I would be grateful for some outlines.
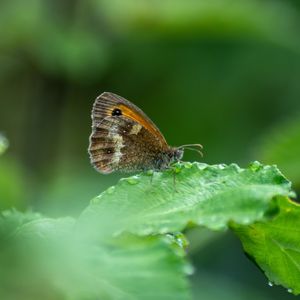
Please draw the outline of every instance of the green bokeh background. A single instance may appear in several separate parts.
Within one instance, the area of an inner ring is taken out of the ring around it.
[[[295,0],[213,0],[207,1],[185,0],[103,0],[67,1],[53,0],[1,0],[0,5],[0,131],[9,139],[9,148],[0,159],[0,210],[15,207],[21,210],[28,207],[52,217],[71,215],[76,217],[93,197],[118,180],[120,174],[100,175],[90,166],[87,150],[91,124],[90,113],[94,98],[104,91],[114,92],[130,100],[144,110],[159,127],[171,145],[198,143],[204,144],[204,159],[187,151],[185,160],[200,160],[210,164],[235,162],[245,167],[252,160],[278,164],[288,178],[292,179],[296,190],[300,189],[300,113],[300,2]],[[294,299],[282,288],[268,286],[267,279],[243,254],[238,241],[228,233],[213,234],[202,230],[187,232],[191,242],[189,255],[197,270],[191,279],[195,299]]]

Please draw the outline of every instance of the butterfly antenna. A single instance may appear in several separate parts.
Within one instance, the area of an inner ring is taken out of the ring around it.
[[[183,145],[179,147],[179,149],[183,149],[181,148],[197,152],[197,154],[198,152],[200,156],[203,157],[203,154],[201,150],[203,149],[203,146],[200,144],[185,144],[187,145]]]
[[[203,149],[203,146],[200,144],[184,144],[186,145],[182,145],[178,148],[194,147],[197,147]]]
[[[185,149],[197,152],[197,154],[198,152],[200,156],[203,157],[203,153],[199,150],[194,148],[184,147],[184,149]]]

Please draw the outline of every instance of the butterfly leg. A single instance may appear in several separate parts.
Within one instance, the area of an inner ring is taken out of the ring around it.
[[[153,183],[154,171],[153,171],[150,177],[150,183],[152,186]]]
[[[173,182],[174,192],[178,193],[178,191],[176,185],[176,176],[177,174],[176,167],[175,167],[171,165],[167,167],[166,170],[170,170],[172,174],[173,178]]]
[[[176,182],[176,172],[177,171],[173,170],[173,181],[174,191],[177,193],[179,193],[178,189],[177,191]]]
[[[144,173],[145,175],[150,176],[150,184],[152,187],[154,176],[155,171],[153,170],[145,170]]]

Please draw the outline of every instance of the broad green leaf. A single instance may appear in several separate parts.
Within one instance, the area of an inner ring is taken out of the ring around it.
[[[290,201],[284,197],[280,199],[280,212],[275,218],[268,222],[259,222],[249,226],[243,226],[233,225],[233,229],[242,242],[245,252],[250,255],[264,272],[270,281],[269,285],[282,285],[288,289],[288,291],[296,295],[300,294],[300,205]]]
[[[70,218],[53,219],[47,218],[28,218],[14,212],[13,218],[14,224],[18,224],[1,245],[0,258],[0,299],[12,300],[67,299],[77,300],[88,299],[113,300],[118,299],[130,300],[149,299],[176,299],[180,300],[190,299],[186,275],[190,270],[184,259],[184,253],[172,240],[165,237],[148,237],[121,236],[116,239],[110,239],[98,241],[78,238],[74,229],[74,220]],[[14,221],[19,217],[20,222]],[[9,219],[5,218],[4,222]]]
[[[32,221],[41,218],[41,215],[33,212],[29,211],[26,213],[22,213],[16,210],[12,209],[13,210],[8,210],[0,212],[0,241],[8,238],[16,232],[19,228]]]
[[[266,163],[276,163],[288,178],[290,178],[296,188],[300,187],[300,159],[299,155],[300,151],[300,117],[293,119],[286,123],[282,124],[276,128],[274,128],[274,131],[268,134],[265,138],[258,152],[258,154],[262,160]]]
[[[77,274],[81,274],[81,277],[70,277],[67,284],[69,287],[67,293],[71,299],[83,299],[83,296],[93,299],[114,300],[114,299],[135,300],[143,299],[147,300],[158,299],[164,300],[181,299],[190,299],[188,284],[186,276],[190,271],[189,267],[185,262],[183,257],[178,255],[172,248],[169,242],[160,237],[142,237],[127,236],[120,239],[113,240],[109,243],[96,243],[85,247],[81,247]],[[74,282],[76,282],[78,288],[74,288]]]
[[[94,199],[80,217],[77,226],[86,232],[99,237],[99,230],[109,233],[117,233],[125,230],[136,234],[143,235],[181,231],[191,224],[202,225],[214,230],[227,228],[228,222],[232,220],[240,224],[249,224],[255,221],[260,220],[270,213],[275,213],[276,205],[272,198],[279,195],[290,195],[290,183],[275,166],[264,166],[256,162],[244,170],[236,165],[217,165],[211,166],[199,163],[186,163],[174,165],[175,171],[171,170],[164,172],[154,173],[152,178],[150,173],[133,176],[122,180],[114,187],[110,188]]]
[[[48,267],[53,261],[52,257],[56,255],[53,236],[58,234],[64,226],[60,220],[52,220],[52,225],[47,218],[46,225],[43,218],[40,215],[29,212],[24,214],[16,211],[4,211],[0,218],[0,267],[0,298],[10,300],[62,299],[59,292],[55,288],[51,281],[51,275],[54,279],[55,274],[50,275],[51,269]],[[52,237],[48,236],[52,231]],[[48,230],[51,225],[53,229]],[[55,224],[60,224],[60,226],[55,226]]]

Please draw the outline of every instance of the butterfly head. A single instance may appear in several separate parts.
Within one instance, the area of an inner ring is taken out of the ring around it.
[[[162,152],[158,160],[157,158],[156,163],[153,169],[160,170],[168,169],[169,167],[172,163],[181,161],[182,158],[184,154],[184,150],[186,149],[191,150],[198,152],[202,157],[203,155],[201,151],[202,147],[202,145],[200,144],[186,144],[188,145],[184,145],[177,147],[169,147],[169,148],[166,152]]]
[[[170,148],[169,157],[171,162],[177,162],[181,160],[184,154],[184,148],[172,147],[174,148]]]
[[[151,169],[153,169],[157,171],[161,171],[169,168],[172,163],[180,161],[183,156],[184,152],[184,149],[176,147],[170,147],[159,153],[157,153],[152,165],[151,163],[150,168]]]
[[[177,148],[179,150],[185,150],[183,149],[191,150],[196,152],[202,157],[203,157],[203,153],[202,152],[203,146],[200,144],[187,144],[183,145]],[[182,153],[183,155],[183,152]]]

